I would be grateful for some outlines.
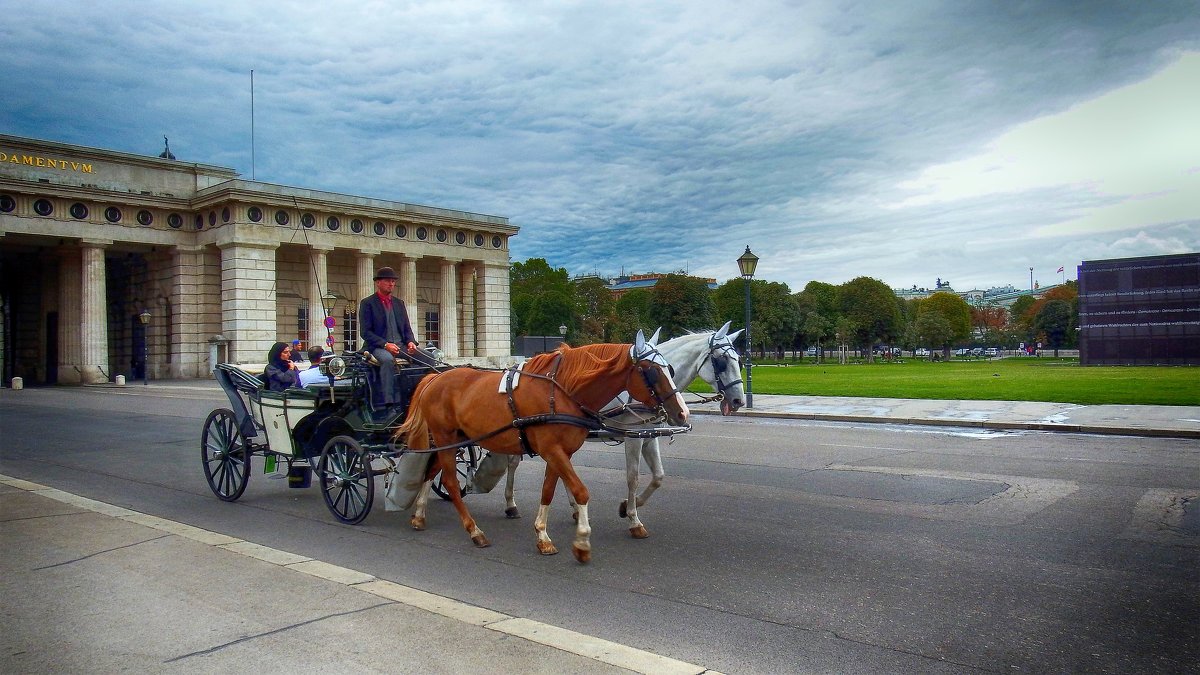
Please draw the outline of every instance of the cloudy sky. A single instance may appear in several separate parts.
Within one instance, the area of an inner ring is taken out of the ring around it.
[[[1072,277],[1081,260],[1200,251],[1200,4],[1194,0],[1154,2],[958,0],[944,2],[551,0],[193,2],[0,0],[0,132],[148,155],[161,153],[164,134],[180,160],[227,166],[260,181],[506,216],[522,230],[512,242],[513,260],[541,257],[574,273],[673,271],[730,279],[747,244],[761,257],[758,276],[800,289],[811,279],[837,284],[863,274],[899,287],[932,287],[939,277],[957,288],[1028,287],[1031,267],[1042,286]],[[251,69],[254,73],[254,144],[251,140]]]

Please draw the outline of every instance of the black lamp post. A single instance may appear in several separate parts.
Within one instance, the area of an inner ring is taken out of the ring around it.
[[[752,253],[748,244],[745,251],[737,260],[741,275],[745,283],[745,336],[747,348],[745,357],[746,381],[745,385],[746,408],[753,408],[752,389],[752,368],[751,353],[752,349],[751,332],[751,295],[750,291],[751,283],[759,258]]]
[[[327,292],[321,297],[325,318],[325,327],[327,328],[326,349],[332,352],[334,346],[333,333],[336,320],[333,320],[333,313],[336,307],[338,296],[331,292]],[[310,340],[310,347],[313,345]]]
[[[143,372],[144,386],[148,386],[148,326],[151,318],[151,314],[148,309],[143,309],[138,317],[144,328],[143,333]]]

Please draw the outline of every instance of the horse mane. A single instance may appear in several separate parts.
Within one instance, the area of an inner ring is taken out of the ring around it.
[[[555,379],[566,389],[573,390],[582,382],[590,381],[602,373],[611,369],[614,361],[622,357],[628,358],[629,345],[602,343],[573,348],[563,343],[553,352],[537,355],[529,360],[526,367],[530,372],[543,373],[550,369],[552,362],[560,353],[563,357]]]

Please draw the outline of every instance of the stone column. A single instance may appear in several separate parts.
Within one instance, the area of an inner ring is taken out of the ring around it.
[[[474,357],[476,353],[475,299],[476,269],[474,263],[469,262],[459,265],[460,291],[459,314],[460,357]]]
[[[511,358],[510,316],[511,312],[509,295],[510,279],[508,263],[486,262],[480,268],[480,272],[477,282],[477,314],[476,323],[478,356],[493,357],[499,360],[505,360]]]
[[[304,345],[305,350],[314,345],[326,346],[326,339],[331,333],[325,326],[326,313],[324,308],[323,295],[331,292],[328,281],[327,266],[328,252],[334,249],[330,246],[310,245],[311,272],[308,297],[309,303],[309,344]]]
[[[401,262],[401,268],[398,272],[400,277],[400,298],[405,304],[408,313],[411,326],[419,344],[422,339],[421,332],[423,328],[423,323],[418,323],[417,292],[417,279],[416,264],[417,256],[406,255]]]
[[[237,363],[264,363],[268,351],[277,338],[278,332],[276,318],[276,243],[228,243],[221,246],[221,300],[222,332],[229,340],[229,361]]]
[[[440,262],[440,287],[439,330],[440,334],[439,347],[446,358],[457,358],[459,354],[458,307],[458,290],[456,268],[458,259],[446,258]]]
[[[82,298],[80,294],[82,266],[81,249],[66,246],[59,248],[58,311],[58,384],[82,384],[82,366],[83,362],[82,339]]]
[[[80,297],[81,358],[80,375],[82,384],[101,383],[108,381],[110,373],[108,354],[108,307],[106,297],[106,279],[105,248],[113,242],[85,240],[81,242],[82,248],[82,261]]]
[[[363,299],[376,292],[373,280],[375,259],[377,252],[365,251],[360,251],[357,256],[356,279],[356,297],[351,299],[353,310],[357,312],[358,303]]]
[[[169,373],[172,378],[191,378],[207,376],[211,371],[208,339],[213,335],[206,335],[204,330],[205,304],[213,299],[203,284],[204,250],[202,246],[178,246],[171,249],[170,299],[172,307],[170,331],[171,341],[166,347],[173,355]]]

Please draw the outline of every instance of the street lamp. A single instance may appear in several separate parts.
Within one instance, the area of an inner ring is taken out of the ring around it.
[[[144,328],[143,333],[143,370],[144,386],[148,386],[148,325],[151,318],[151,314],[148,309],[143,309],[138,317]]]
[[[321,298],[322,304],[324,311],[324,324],[327,330],[326,348],[332,352],[334,346],[333,331],[336,321],[333,317],[333,313],[339,296],[331,292],[326,292]],[[310,341],[310,347],[312,346]]]
[[[751,332],[751,299],[750,286],[759,258],[752,253],[748,244],[745,251],[737,260],[741,275],[745,283],[745,338],[747,347],[745,357],[746,379],[745,388],[746,408],[753,408],[752,389],[752,370],[751,353],[752,349]]]

